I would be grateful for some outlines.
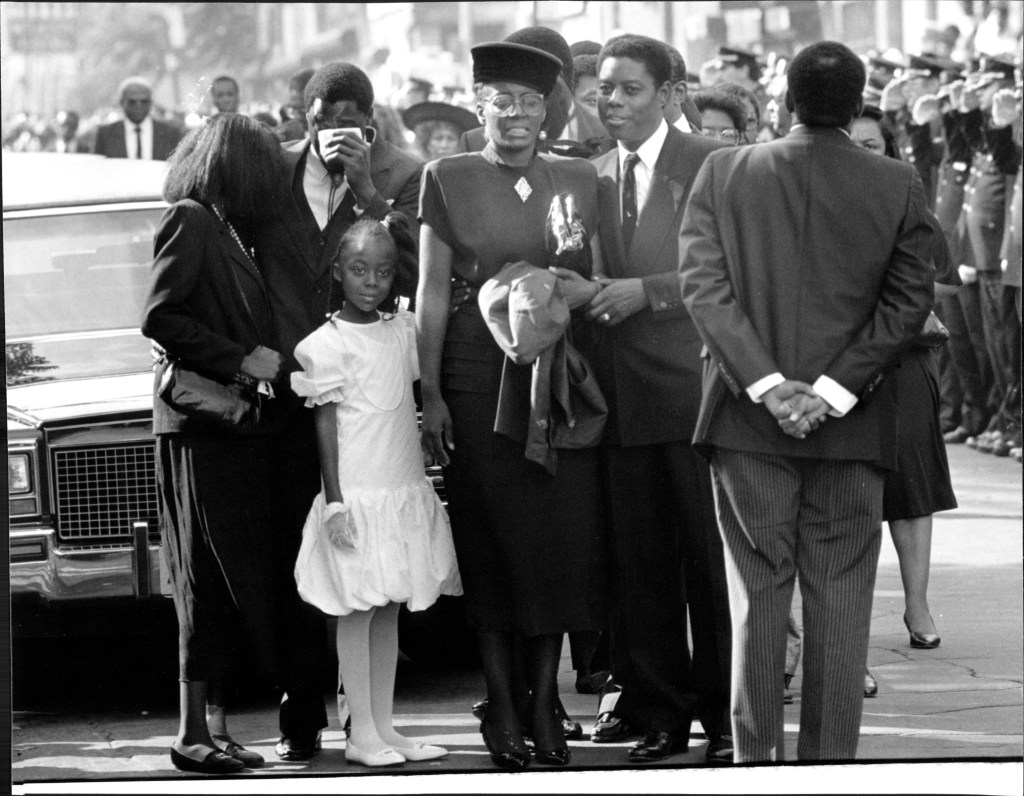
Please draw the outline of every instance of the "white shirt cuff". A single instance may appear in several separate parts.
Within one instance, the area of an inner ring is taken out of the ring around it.
[[[842,417],[854,407],[858,400],[856,396],[829,377],[822,375],[813,383],[813,389],[833,408],[827,413],[834,417]]]
[[[776,372],[762,378],[745,389],[748,395],[754,403],[762,403],[761,399],[764,393],[785,381],[784,376],[780,373]]]

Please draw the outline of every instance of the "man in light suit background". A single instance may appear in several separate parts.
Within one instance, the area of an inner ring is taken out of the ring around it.
[[[636,730],[644,736],[628,753],[632,762],[653,762],[686,750],[693,718],[698,714],[708,739],[707,761],[718,763],[731,761],[728,715],[730,640],[727,590],[721,541],[716,526],[709,469],[690,445],[700,403],[701,339],[682,303],[678,278],[678,235],[689,190],[706,155],[721,146],[703,137],[685,134],[666,122],[665,109],[672,101],[672,63],[664,44],[645,36],[625,35],[610,39],[598,56],[599,114],[618,146],[593,161],[599,173],[600,240],[604,260],[602,289],[587,309],[596,327],[592,358],[597,380],[609,403],[609,422],[602,453],[608,500],[612,590],[611,655],[614,678],[622,690],[613,709],[600,709],[593,737],[596,742],[619,742]],[[687,636],[688,604],[693,638],[692,668]]]
[[[166,161],[183,134],[176,127],[152,118],[152,88],[148,81],[140,77],[130,77],[123,81],[118,90],[119,102],[124,112],[124,119],[97,128],[93,152],[108,157]]]
[[[682,296],[710,353],[695,444],[711,458],[721,530],[725,544],[733,629],[732,721],[736,762],[783,760],[783,685],[787,620],[796,572],[803,598],[805,663],[797,756],[801,759],[838,760],[854,758],[859,733],[874,581],[880,545],[883,471],[895,466],[894,376],[882,373],[921,329],[933,302],[934,268],[927,262],[931,237],[923,184],[912,166],[866,153],[853,144],[846,130],[859,113],[866,72],[858,57],[842,44],[824,41],[802,50],[790,64],[787,103],[798,119],[789,135],[772,143],[712,152],[698,175],[683,223],[680,243]]]
[[[256,247],[276,318],[281,349],[291,371],[299,368],[294,356],[295,345],[324,322],[329,311],[340,308],[341,288],[332,282],[332,266],[342,236],[362,214],[382,220],[394,209],[409,218],[414,239],[418,236],[417,215],[422,163],[385,142],[372,126],[374,94],[369,77],[353,64],[335,62],[318,69],[305,85],[304,100],[308,133],[300,140],[283,143],[284,164],[273,200],[279,211],[258,233]],[[327,725],[319,675],[324,636],[322,614],[301,602],[295,592],[295,604],[289,607],[294,642],[288,652],[284,686],[287,696],[280,710],[281,737],[275,751],[283,760],[307,760],[320,750],[320,730]],[[282,512],[281,533],[287,535],[288,560],[282,561],[281,577],[291,580],[305,518],[321,483],[312,413],[284,380],[276,392],[284,430],[281,439],[282,480],[280,486]],[[319,132],[348,128],[348,132],[321,144]]]

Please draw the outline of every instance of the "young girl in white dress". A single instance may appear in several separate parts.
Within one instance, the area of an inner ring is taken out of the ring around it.
[[[396,281],[415,272],[415,248],[403,215],[391,213],[384,222],[362,218],[342,237],[334,271],[345,293],[344,307],[298,345],[294,353],[303,370],[291,375],[293,389],[314,409],[323,484],[307,518],[295,570],[298,591],[305,601],[337,618],[337,653],[351,717],[345,760],[373,767],[442,758],[448,751],[401,736],[393,727],[392,712],[397,656],[397,621],[400,602],[414,611],[426,609],[441,595],[462,594],[447,514],[425,475],[412,386],[419,375],[413,314],[406,311],[380,312],[379,306],[395,306]]]

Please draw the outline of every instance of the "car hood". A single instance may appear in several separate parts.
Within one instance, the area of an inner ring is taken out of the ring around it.
[[[153,399],[153,373],[146,372],[135,374],[41,382],[25,385],[8,387],[8,419],[22,424],[39,426],[48,423],[107,415],[151,412]]]

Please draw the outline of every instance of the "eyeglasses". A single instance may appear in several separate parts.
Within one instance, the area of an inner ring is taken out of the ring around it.
[[[495,114],[500,117],[512,116],[515,112],[516,106],[526,116],[539,116],[544,112],[546,105],[544,96],[537,93],[524,94],[517,100],[512,94],[498,93],[485,100]]]
[[[737,144],[742,140],[746,140],[745,135],[734,129],[728,129],[720,131],[716,131],[705,129],[701,133],[706,137],[713,138],[731,144]]]

